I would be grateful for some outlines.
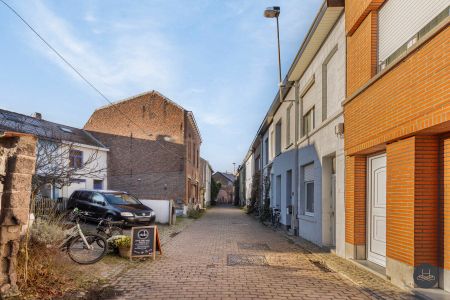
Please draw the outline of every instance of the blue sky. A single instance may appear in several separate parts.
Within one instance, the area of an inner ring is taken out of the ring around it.
[[[209,160],[215,170],[233,170],[233,162],[240,163],[277,91],[276,26],[274,20],[263,18],[265,6],[281,5],[280,23],[283,77],[287,71],[322,1],[318,0],[222,0],[198,0],[122,1],[112,0],[90,1],[23,1],[5,0],[109,98],[114,101],[153,89],[158,91],[194,113],[202,134],[202,156]],[[41,112],[45,119],[81,128],[94,110],[107,102],[82,81],[0,2],[0,107],[25,114]]]

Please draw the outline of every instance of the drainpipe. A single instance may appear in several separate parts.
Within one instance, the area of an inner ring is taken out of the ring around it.
[[[298,210],[299,198],[299,164],[298,149],[298,145],[300,125],[300,120],[299,115],[302,114],[302,110],[299,104],[300,100],[299,93],[299,81],[294,82],[295,107],[294,105],[295,115],[295,133],[294,137],[295,149],[295,160],[294,177],[295,185],[293,201],[292,206],[293,218],[291,218],[291,227],[293,230],[294,235],[298,235],[299,231],[298,226],[299,228],[298,214],[299,214]]]

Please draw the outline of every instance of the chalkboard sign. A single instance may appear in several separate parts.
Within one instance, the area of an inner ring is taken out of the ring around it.
[[[157,226],[146,226],[142,227],[132,227],[131,232],[131,252],[130,259],[134,257],[145,257],[152,256],[155,260],[156,251],[158,251],[162,254],[161,248]]]

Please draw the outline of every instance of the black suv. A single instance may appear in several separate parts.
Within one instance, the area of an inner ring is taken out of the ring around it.
[[[103,218],[117,221],[124,220],[126,225],[145,225],[154,224],[156,216],[152,209],[144,205],[136,198],[125,192],[104,190],[76,190],[71,195],[68,202],[68,208],[72,209],[76,207],[82,211],[86,212],[87,218],[94,220],[99,218]]]

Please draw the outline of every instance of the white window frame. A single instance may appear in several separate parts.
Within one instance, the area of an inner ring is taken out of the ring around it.
[[[313,106],[304,114],[303,119],[303,128],[302,126],[303,132],[303,136],[307,136],[310,133],[315,129],[315,106]],[[310,123],[309,129],[307,132],[306,123],[306,118],[309,114],[310,115],[311,125]]]
[[[304,194],[305,200],[304,198],[305,211],[304,211],[306,216],[311,216],[312,218],[315,214],[314,209],[315,201],[314,196],[315,198],[314,185],[314,180],[310,180],[312,181],[305,181],[304,184],[304,190],[305,190]],[[307,207],[308,207],[307,204],[308,199],[306,198],[308,197],[307,190],[308,192],[307,185],[309,184],[313,184],[313,197],[312,202],[313,212],[308,212]]]
[[[286,148],[287,148],[292,144],[291,133],[291,114],[292,104],[287,107],[286,116]]]

